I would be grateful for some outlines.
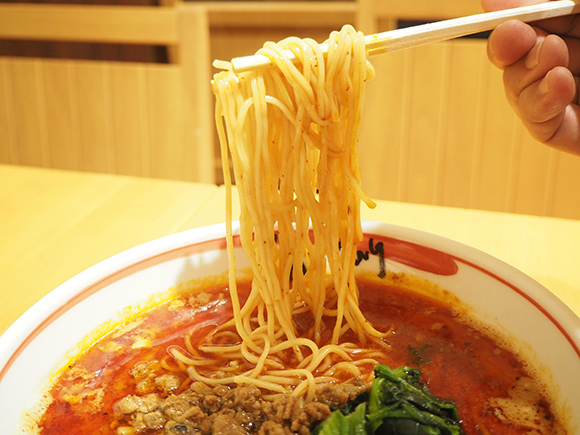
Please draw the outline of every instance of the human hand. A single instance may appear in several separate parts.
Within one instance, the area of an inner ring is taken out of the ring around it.
[[[578,103],[578,90],[580,70],[580,14],[546,20],[536,23],[532,26],[519,21],[511,20],[500,25],[492,32],[488,42],[488,56],[492,63],[503,70],[504,85],[508,101],[532,136],[543,143],[568,152],[580,155],[580,107]],[[482,5],[485,11],[491,11],[545,2],[547,0],[482,0]]]

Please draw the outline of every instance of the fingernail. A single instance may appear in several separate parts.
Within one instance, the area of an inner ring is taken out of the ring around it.
[[[530,51],[526,57],[524,64],[524,66],[528,69],[532,69],[536,67],[539,63],[539,57],[542,45],[543,45],[543,40],[539,42],[530,50]]]
[[[496,31],[492,31],[488,38],[487,48],[488,50],[488,54],[489,56],[493,56],[495,55],[494,48],[494,42]]]
[[[538,86],[538,93],[540,96],[544,96],[548,94],[550,89],[549,84],[549,76],[551,71],[549,71],[546,75],[540,82]]]

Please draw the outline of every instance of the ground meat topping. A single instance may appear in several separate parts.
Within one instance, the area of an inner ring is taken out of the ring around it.
[[[319,422],[325,420],[331,413],[333,408],[340,408],[370,386],[358,378],[351,381],[338,385],[326,385],[320,388],[314,401],[309,403],[290,395],[280,395],[271,400],[266,400],[256,386],[239,386],[235,387],[217,386],[212,388],[200,382],[195,382],[187,389],[179,394],[173,394],[171,388],[162,388],[163,391],[142,396],[134,395],[127,396],[116,403],[114,408],[118,435],[148,434],[181,435],[288,435],[293,434],[308,435]],[[153,382],[164,385],[173,383],[170,379],[157,380]]]

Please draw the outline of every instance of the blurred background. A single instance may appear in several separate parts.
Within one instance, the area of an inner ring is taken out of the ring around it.
[[[413,0],[245,1],[98,0],[49,2],[45,1],[0,1],[0,163],[161,178],[221,184],[222,179],[213,113],[213,100],[209,84],[214,71],[210,61],[252,54],[267,40],[277,40],[293,35],[324,41],[330,32],[347,23],[368,34],[415,24],[482,12],[478,0]],[[368,87],[360,148],[360,158],[363,186],[371,198],[576,219],[580,217],[578,186],[580,159],[554,150],[533,141],[506,105],[499,71],[486,61],[486,34],[371,57],[377,75]]]

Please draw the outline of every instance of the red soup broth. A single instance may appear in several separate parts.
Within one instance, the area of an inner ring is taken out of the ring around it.
[[[379,362],[394,367],[405,365],[420,368],[424,382],[437,397],[453,400],[458,409],[466,435],[485,434],[513,435],[530,433],[528,427],[522,427],[499,418],[490,403],[490,398],[507,398],[518,380],[531,377],[526,364],[490,334],[465,320],[465,311],[453,303],[434,298],[422,292],[408,290],[409,282],[404,275],[395,275],[386,280],[359,280],[360,306],[367,319],[379,330],[393,330],[387,341],[390,346]],[[50,396],[52,401],[38,422],[41,435],[53,435],[81,433],[100,434],[117,434],[113,407],[118,400],[130,394],[139,394],[134,377],[129,372],[138,362],[170,359],[167,349],[172,346],[183,346],[185,336],[203,337],[215,327],[232,317],[231,306],[225,284],[181,294],[151,309],[111,331],[79,355],[64,368],[51,387]],[[539,418],[549,421],[555,419],[548,401],[544,396],[534,404],[540,408]],[[247,294],[250,285],[246,282],[239,285],[240,295]],[[180,373],[183,389],[188,387],[187,373]],[[150,434],[162,433],[161,430],[146,432]],[[449,294],[438,291],[438,296]]]

